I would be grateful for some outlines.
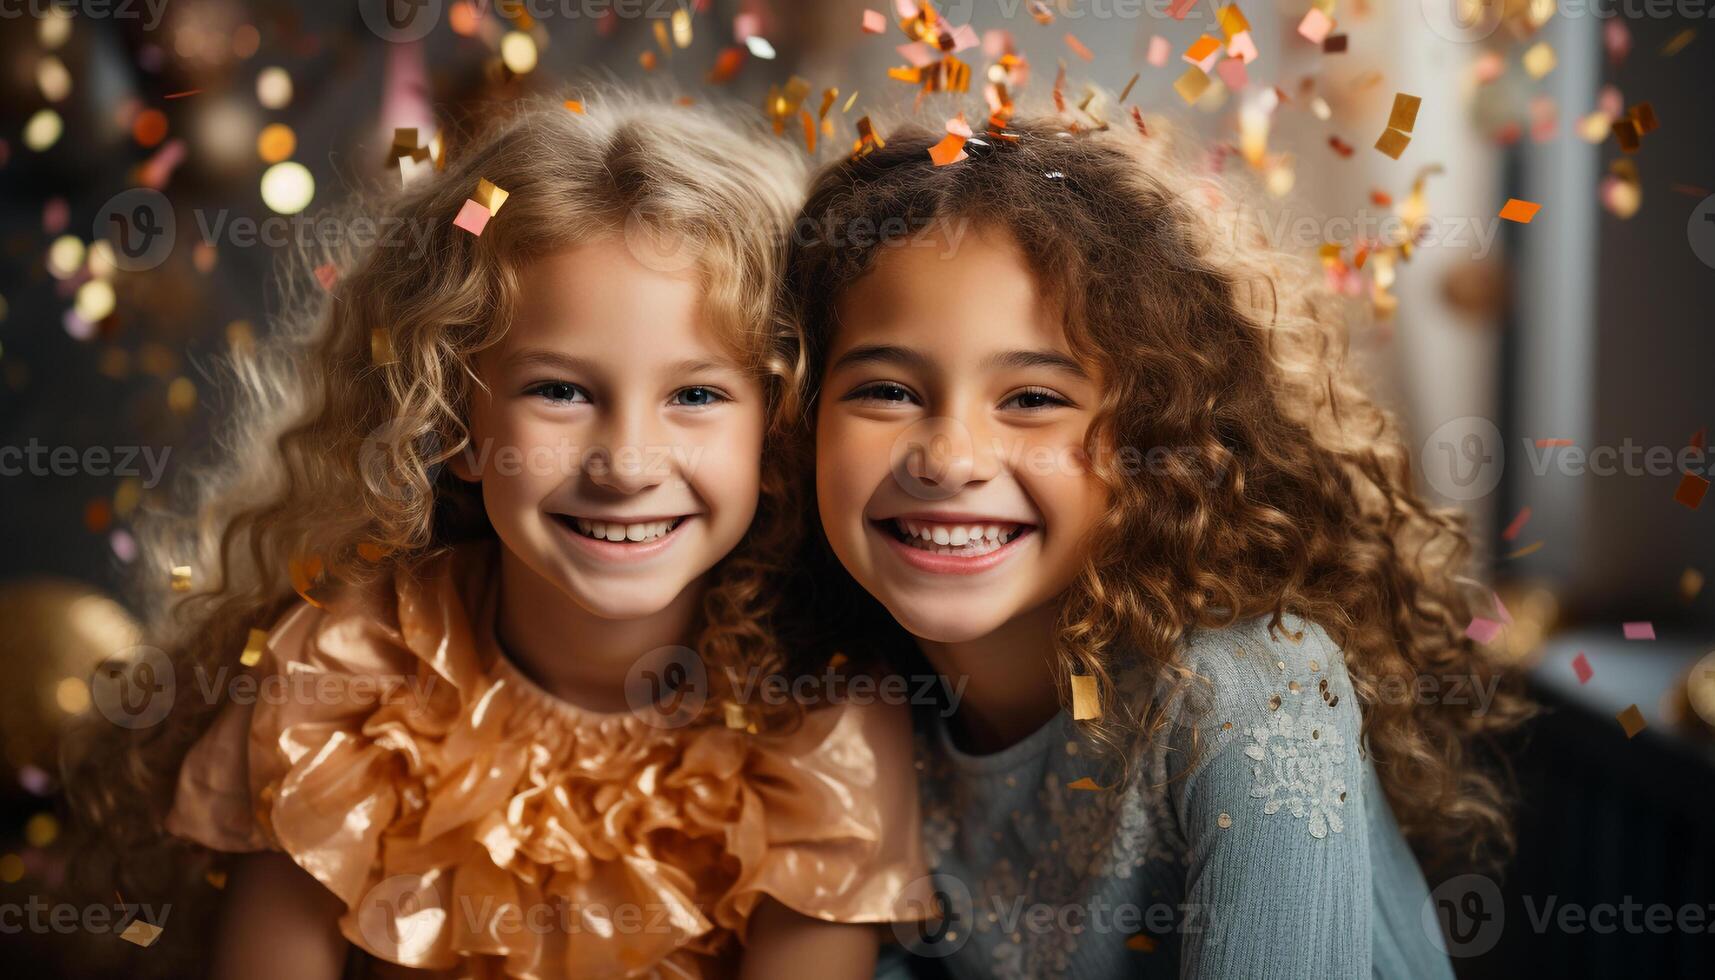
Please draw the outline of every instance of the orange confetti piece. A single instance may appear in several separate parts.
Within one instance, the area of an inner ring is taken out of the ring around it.
[[[929,149],[929,155],[934,165],[938,167],[965,160],[967,156],[963,148],[967,138],[953,133],[950,133],[937,144]]]
[[[1524,557],[1543,549],[1545,542],[1540,540],[1518,549],[1506,555],[1505,558],[1509,560]]]
[[[1092,778],[1086,776],[1067,784],[1067,788],[1072,790],[1087,791],[1100,791],[1104,788],[1094,782]]]
[[[1524,506],[1502,533],[1502,540],[1510,542],[1516,539],[1523,527],[1530,519],[1533,510],[1528,506]]]
[[[1398,129],[1389,127],[1378,139],[1374,148],[1392,158],[1397,160],[1408,146],[1411,138],[1404,132]]]
[[[1155,952],[1157,948],[1157,940],[1145,934],[1138,934],[1127,938],[1126,947],[1131,950],[1149,953]]]
[[[318,556],[305,559],[293,559],[288,562],[288,573],[294,589],[304,601],[318,608],[325,608],[321,602],[312,596],[312,592],[323,572],[323,562]]]
[[[1215,60],[1221,53],[1222,46],[1218,40],[1206,33],[1193,42],[1182,57],[1184,61],[1196,66],[1206,73],[1213,68]]]
[[[1674,496],[1675,501],[1693,510],[1699,507],[1710,485],[1710,480],[1697,475],[1688,473],[1683,476]]]
[[[721,51],[706,77],[707,83],[716,85],[724,84],[736,76],[743,64],[747,53],[745,48],[729,47]]]
[[[1635,703],[1615,715],[1628,739],[1633,738],[1647,727],[1645,719]]]
[[[1064,36],[1065,43],[1078,57],[1087,62],[1093,60],[1094,54],[1073,34],[1069,33]]]
[[[1539,204],[1510,197],[1506,203],[1500,211],[1498,216],[1503,219],[1525,224],[1531,223],[1540,209]]]
[[[1543,438],[1535,440],[1535,448],[1569,447],[1574,444],[1573,440],[1564,438]]]
[[[563,104],[565,108],[575,114],[585,114],[584,104],[578,100],[566,100]]]

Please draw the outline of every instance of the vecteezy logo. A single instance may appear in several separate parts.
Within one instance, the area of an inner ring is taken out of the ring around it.
[[[406,418],[396,416],[379,426],[366,437],[359,449],[359,471],[368,490],[378,497],[396,501],[407,499],[413,491],[412,475],[405,461],[404,447],[414,440],[418,460],[428,460],[439,454],[440,440],[434,431],[417,434],[410,433]],[[424,467],[423,474],[426,481],[425,494],[438,478],[442,463],[436,462]]]
[[[440,0],[359,0],[358,4],[360,16],[372,32],[383,40],[398,43],[413,42],[426,36],[438,22],[441,8]]]
[[[1476,500],[1492,492],[1500,481],[1504,467],[1504,451],[1499,430],[1487,419],[1476,416],[1464,416],[1446,422],[1432,432],[1423,447],[1420,462],[1429,485],[1444,497],[1458,501]]]
[[[961,879],[949,873],[937,871],[914,881],[905,888],[904,911],[891,925],[896,939],[914,956],[933,958],[946,957],[960,949],[969,939],[974,923],[974,905],[970,889]]]
[[[969,431],[959,420],[947,416],[921,419],[907,428],[894,442],[890,450],[890,466],[895,480],[909,495],[922,500],[945,500],[957,494],[968,481],[973,467],[974,442]]]
[[[659,272],[678,273],[692,268],[701,258],[702,246],[694,237],[671,227],[661,217],[650,213],[648,208],[634,209],[628,214],[622,229],[622,238],[630,255],[646,268]]]
[[[137,729],[151,727],[164,719],[172,707],[175,695],[175,672],[169,657],[160,649],[149,646],[135,646],[120,651],[96,666],[90,677],[91,698],[99,712],[109,721],[122,728]]]
[[[1420,0],[1420,6],[1425,22],[1433,34],[1445,40],[1457,43],[1474,43],[1489,37],[1501,24],[1506,0]]]
[[[126,271],[145,271],[160,266],[171,253],[175,238],[175,217],[171,204],[163,194],[150,188],[133,188],[110,198],[97,213],[93,234],[94,239],[106,239],[113,247],[115,265]]]
[[[441,935],[446,924],[447,911],[441,902],[436,880],[441,872],[437,870],[424,875],[408,874],[395,875],[381,881],[365,894],[356,911],[358,928],[370,951],[390,961],[407,965],[419,965]]]
[[[659,728],[678,728],[690,723],[700,716],[707,701],[709,690],[706,668],[701,657],[694,650],[681,646],[664,646],[649,652],[632,665],[627,674],[625,688],[627,703],[633,713],[652,726]]]
[[[1466,874],[1449,879],[1434,889],[1425,900],[1421,913],[1422,925],[1432,942],[1452,957],[1478,956],[1492,949],[1498,941],[1504,925],[1504,904],[1497,884],[1486,875]]]
[[[1687,233],[1691,249],[1701,262],[1711,268],[1715,268],[1715,195],[1710,195],[1702,200],[1693,211],[1688,222]]]

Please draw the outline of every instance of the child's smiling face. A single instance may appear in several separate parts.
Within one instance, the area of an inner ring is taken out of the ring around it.
[[[873,268],[841,297],[817,413],[817,490],[821,519],[832,548],[853,577],[917,637],[946,644],[978,639],[1059,597],[1075,576],[1087,534],[1100,515],[1107,497],[1085,458],[1083,443],[1100,397],[1097,382],[1070,352],[1059,318],[1042,298],[1020,251],[1006,233],[986,229],[969,236],[951,259],[935,248],[884,248]]]
[[[758,499],[765,408],[763,390],[716,339],[704,316],[695,269],[667,273],[644,266],[616,239],[590,242],[534,260],[520,270],[517,315],[502,341],[478,355],[476,368],[487,391],[473,390],[469,418],[473,445],[453,462],[461,478],[480,481],[486,511],[509,555],[593,614],[608,619],[634,619],[662,611],[736,546],[752,522]]]

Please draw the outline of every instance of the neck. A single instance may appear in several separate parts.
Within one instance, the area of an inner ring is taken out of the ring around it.
[[[691,645],[703,593],[701,579],[686,587],[667,607],[651,615],[630,619],[608,619],[591,613],[501,547],[500,590],[496,627],[497,638],[508,659],[523,673],[550,694],[577,707],[596,712],[622,712],[629,709],[624,686],[631,667],[647,652],[668,645]]]
[[[1053,669],[1053,643],[1059,603],[1050,603],[1010,620],[986,636],[953,644],[919,639],[920,650],[954,691],[964,685],[954,716],[954,737],[962,749],[980,754],[993,753],[1014,744],[1041,728],[1061,710]]]

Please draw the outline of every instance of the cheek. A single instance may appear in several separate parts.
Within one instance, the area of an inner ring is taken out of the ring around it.
[[[723,526],[735,526],[741,531],[750,524],[760,491],[764,425],[760,410],[746,408],[718,425],[692,435],[671,451],[680,455],[675,463],[694,492],[709,506],[721,512],[716,515]]]
[[[819,415],[815,451],[817,495],[824,522],[832,529],[842,529],[847,525],[861,520],[862,512],[887,470],[890,439],[885,426],[873,423],[859,423],[830,412]]]

